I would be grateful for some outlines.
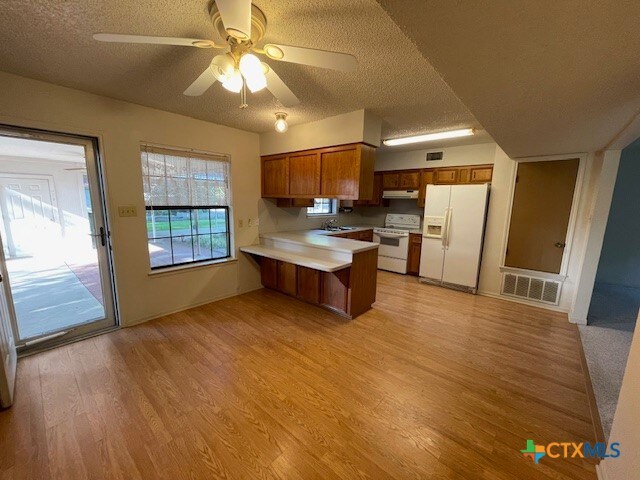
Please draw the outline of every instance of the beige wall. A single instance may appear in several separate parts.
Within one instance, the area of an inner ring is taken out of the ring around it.
[[[398,152],[389,147],[385,147],[383,151],[379,151],[376,156],[376,161],[375,170],[379,171],[399,169],[428,168],[434,168],[452,166],[465,165],[492,164],[496,155],[497,144],[493,143],[483,143],[485,144],[468,145],[452,147],[425,149]],[[444,153],[443,160],[426,162],[426,154],[429,152],[439,152],[440,150]]]
[[[640,343],[640,329],[636,328],[631,346],[611,432],[609,442],[619,442],[621,454],[619,458],[604,459],[599,466],[599,479],[604,480],[630,480],[638,477],[640,470]],[[637,323],[640,325],[640,314]]]
[[[284,133],[278,133],[273,130],[260,134],[260,155],[266,155],[339,145],[364,142],[375,146],[380,145],[381,120],[365,110],[356,111],[330,117],[314,122],[290,126],[289,130]]]
[[[90,135],[99,137],[104,162],[107,188],[107,200],[111,222],[113,253],[122,325],[129,325],[170,312],[258,288],[259,278],[256,268],[241,253],[237,261],[220,266],[209,266],[150,276],[146,240],[146,230],[139,151],[140,141],[228,154],[233,158],[231,167],[235,248],[257,242],[258,203],[260,194],[259,141],[258,135],[170,113],[123,102],[0,72],[0,123]],[[136,205],[139,216],[132,218],[120,218],[115,214],[118,205]],[[243,219],[243,228],[238,228],[238,221]],[[253,227],[247,226],[251,218]]]

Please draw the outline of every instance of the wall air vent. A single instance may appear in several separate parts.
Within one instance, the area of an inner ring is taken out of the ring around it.
[[[428,152],[426,155],[426,161],[432,161],[443,160],[443,152],[441,151],[439,152]]]
[[[557,305],[559,302],[562,283],[558,281],[526,275],[510,273],[504,273],[501,294],[524,299],[531,301],[549,304]]]

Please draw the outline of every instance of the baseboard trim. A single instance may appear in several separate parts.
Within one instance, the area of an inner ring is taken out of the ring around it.
[[[241,295],[263,288],[262,285],[248,290],[226,295],[224,295],[200,302],[179,307],[175,309],[146,317],[121,325],[122,328],[132,327],[152,320],[160,318],[204,305]]]
[[[595,442],[605,443],[606,439],[604,433],[593,387],[587,361],[578,327],[576,326],[574,330],[579,344],[579,352],[581,365],[584,377],[585,385],[589,407],[594,433]]]

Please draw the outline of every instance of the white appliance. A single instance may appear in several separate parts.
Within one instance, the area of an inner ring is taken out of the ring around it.
[[[406,274],[407,270],[407,262],[409,246],[409,233],[420,233],[420,215],[386,214],[384,227],[374,228],[373,232],[374,242],[379,243],[378,256],[378,268],[380,269],[398,273]]]
[[[384,190],[383,193],[383,199],[418,199],[419,190]]]
[[[433,283],[476,293],[483,241],[490,184],[479,185],[428,185],[426,191],[422,247],[419,275],[424,283]]]

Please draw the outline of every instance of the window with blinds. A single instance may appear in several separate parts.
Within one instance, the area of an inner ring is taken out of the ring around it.
[[[229,223],[230,192],[229,183],[230,160],[228,156],[175,150],[142,144],[141,149],[141,158],[146,215],[148,246],[151,268],[158,269],[179,265],[192,264],[231,257],[231,243]]]

